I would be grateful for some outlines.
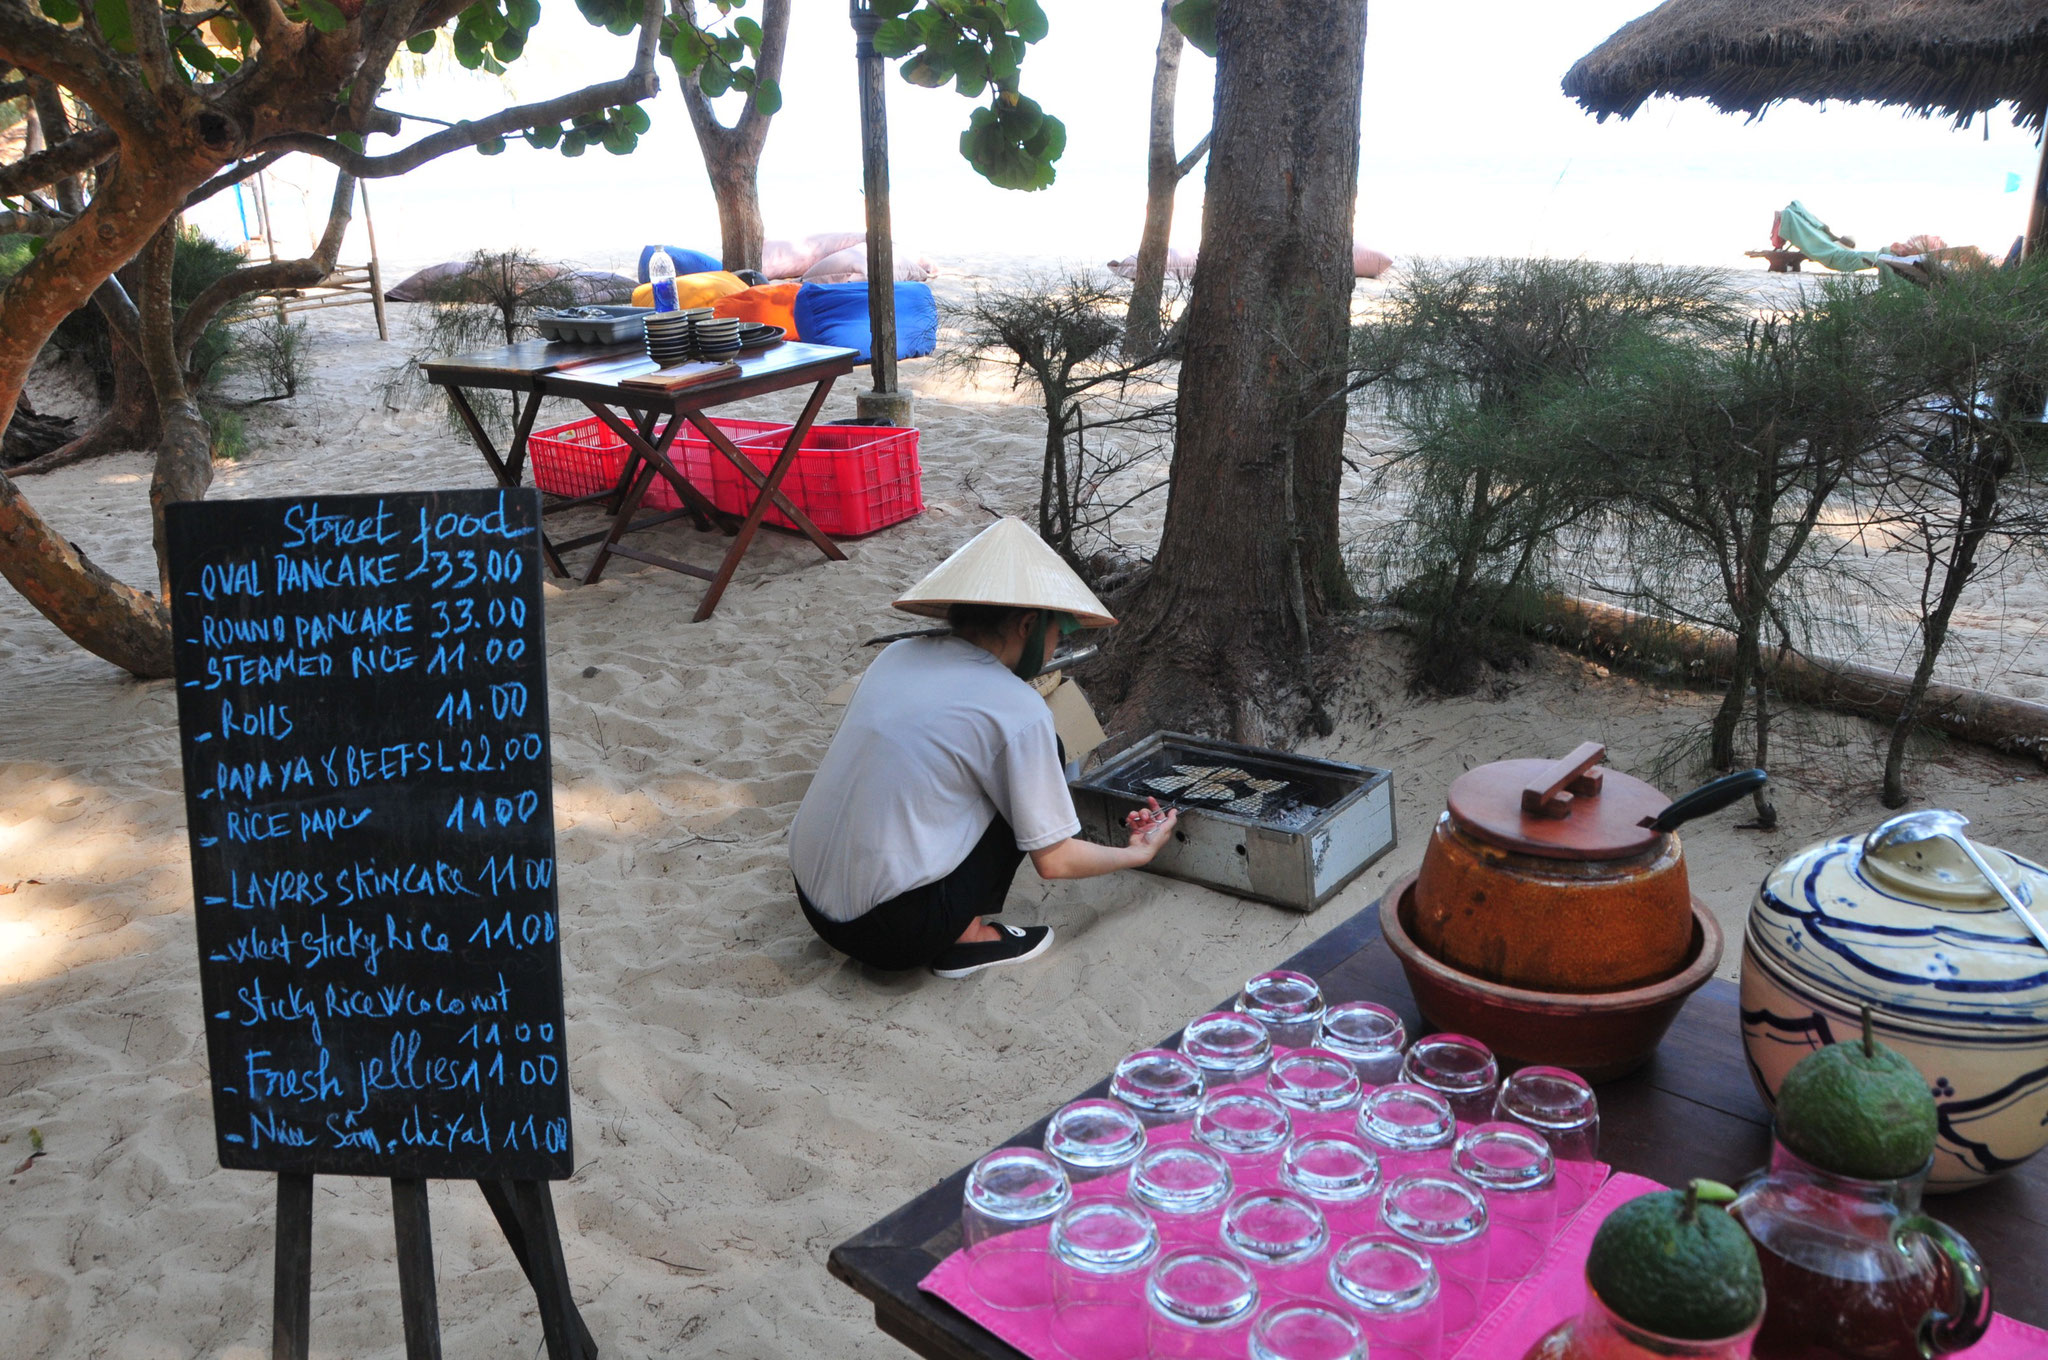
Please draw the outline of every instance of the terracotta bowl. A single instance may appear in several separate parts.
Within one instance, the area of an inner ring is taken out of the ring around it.
[[[1711,978],[1723,952],[1723,935],[1717,922],[1697,896],[1692,897],[1693,932],[1681,969],[1660,981],[1622,991],[1574,993],[1532,991],[1489,982],[1452,968],[1422,950],[1412,935],[1414,874],[1391,886],[1379,903],[1382,936],[1401,963],[1422,1016],[1434,1027],[1478,1037],[1503,1059],[1516,1064],[1539,1063],[1564,1067],[1596,1082],[1619,1078],[1648,1060],[1688,997]]]

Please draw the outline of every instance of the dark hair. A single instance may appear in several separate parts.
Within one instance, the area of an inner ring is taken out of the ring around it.
[[[957,635],[971,639],[996,637],[1007,629],[1014,619],[1036,611],[1012,606],[968,603],[952,603],[947,608],[946,620]]]

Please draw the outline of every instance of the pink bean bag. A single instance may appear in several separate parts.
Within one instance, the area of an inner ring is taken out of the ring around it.
[[[803,276],[806,283],[830,283],[864,281],[867,277],[867,261],[866,246],[864,241],[826,256],[814,264]],[[925,282],[934,272],[928,260],[908,253],[897,253],[893,262],[896,282]]]

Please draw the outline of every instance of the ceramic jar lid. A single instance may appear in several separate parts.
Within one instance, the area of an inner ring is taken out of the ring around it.
[[[1508,851],[1547,858],[1588,861],[1625,859],[1657,848],[1666,835],[1643,825],[1667,809],[1672,800],[1652,785],[1628,775],[1595,765],[1604,752],[1590,743],[1563,761],[1515,758],[1477,767],[1460,776],[1450,788],[1446,804],[1453,823],[1476,839]],[[1555,785],[1558,795],[1539,811],[1531,807],[1544,801],[1527,795]],[[1565,778],[1574,757],[1589,756],[1579,774]]]
[[[1895,1019],[1916,1019],[1940,1028],[2037,1028],[2048,1026],[2048,955],[1954,844],[1936,839],[1865,852],[1863,836],[1832,840],[1805,849],[1770,874],[1760,888],[1746,931],[1753,947],[1774,965],[1853,1006],[1868,1001]],[[2048,869],[1978,841],[1979,852],[2036,915],[2048,909]]]

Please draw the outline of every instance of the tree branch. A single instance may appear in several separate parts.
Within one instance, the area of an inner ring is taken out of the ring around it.
[[[70,219],[61,215],[35,211],[0,211],[0,233],[39,236],[50,236],[68,224]]]
[[[460,123],[387,155],[372,157],[352,150],[329,138],[309,133],[295,133],[267,138],[259,145],[262,152],[302,152],[323,159],[360,178],[382,178],[407,173],[439,157],[542,124],[558,124],[580,114],[652,98],[659,87],[652,68],[662,0],[648,0],[638,51],[631,73],[619,79],[595,84],[549,100],[509,107],[482,119]]]
[[[114,65],[110,49],[96,43],[97,21],[92,4],[82,6],[83,31],[67,29],[31,10],[24,0],[0,0],[0,61],[64,87],[96,111],[116,132],[135,131],[139,122],[125,97],[128,82]]]
[[[267,153],[241,161],[200,186],[187,197],[183,206],[188,210],[230,187],[265,169],[283,158],[286,152]]]
[[[174,345],[181,364],[187,361],[200,335],[225,306],[252,293],[316,285],[332,272],[351,219],[357,181],[345,171],[338,173],[326,227],[311,255],[301,259],[277,261],[237,269],[204,288],[180,316],[175,330]]]
[[[104,162],[118,150],[118,141],[111,132],[97,129],[75,135],[63,142],[9,165],[0,166],[0,196],[13,197],[48,186]]]
[[[279,33],[290,24],[277,0],[229,0],[230,6],[239,17],[250,26],[259,47],[270,47]]]
[[[169,89],[176,80],[164,20],[165,10],[160,0],[127,0],[132,34],[135,42],[136,53],[144,78],[152,89],[160,91]]]
[[[1176,163],[1176,178],[1184,178],[1192,171],[1209,149],[1213,133],[1205,133],[1190,151]]]

